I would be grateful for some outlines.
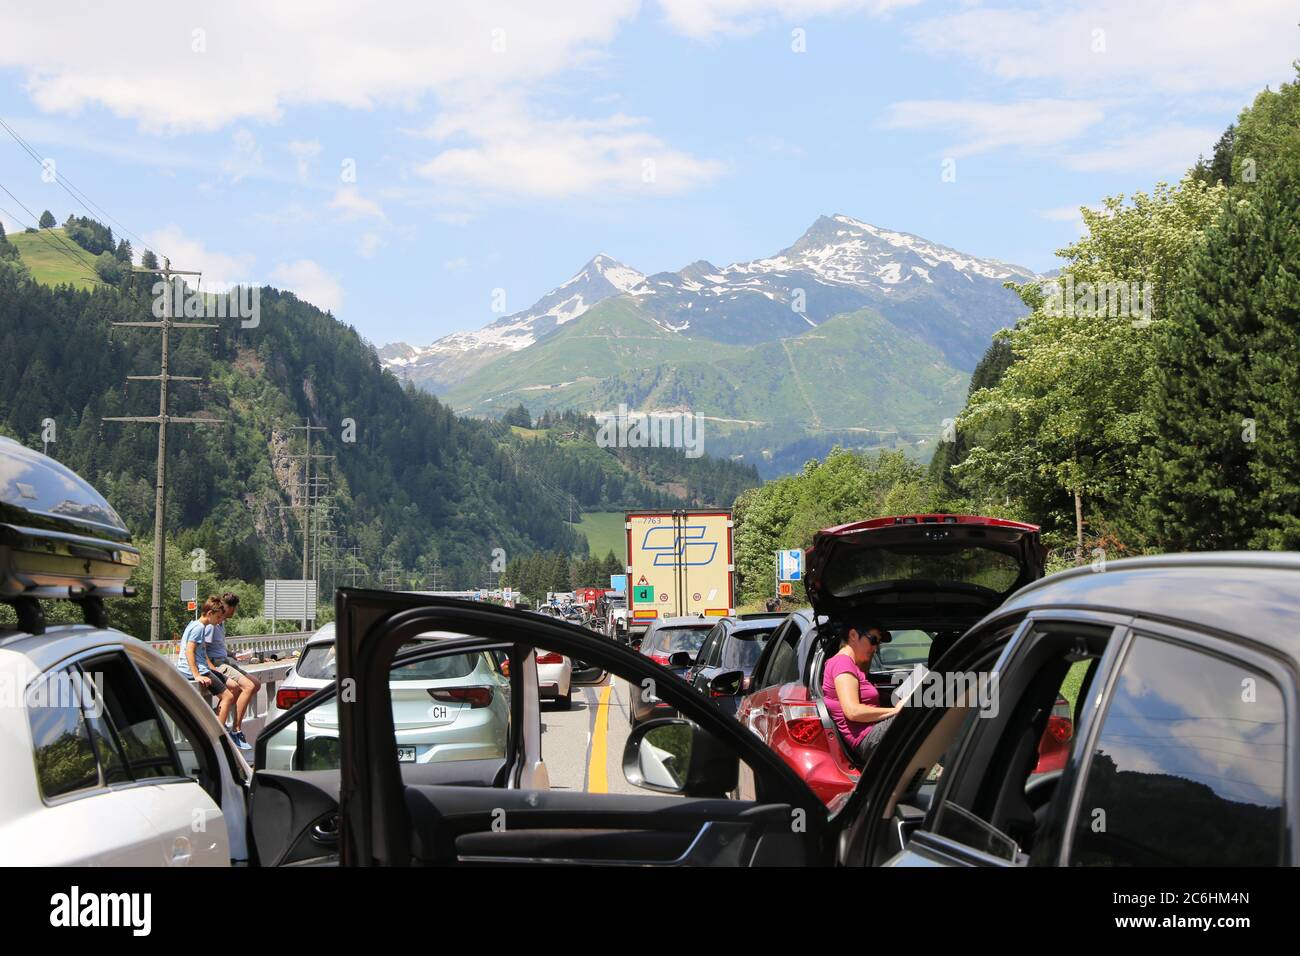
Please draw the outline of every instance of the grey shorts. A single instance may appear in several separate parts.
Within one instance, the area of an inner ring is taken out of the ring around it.
[[[864,764],[885,734],[896,717],[892,716],[871,725],[871,729],[858,743],[854,749],[854,753],[858,760]]]

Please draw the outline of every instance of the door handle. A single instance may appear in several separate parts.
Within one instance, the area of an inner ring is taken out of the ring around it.
[[[325,820],[316,822],[310,829],[310,836],[313,841],[319,844],[336,845],[338,841],[339,816],[333,815]]]

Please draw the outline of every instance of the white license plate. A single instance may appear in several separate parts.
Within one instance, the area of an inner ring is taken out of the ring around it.
[[[415,762],[417,758],[417,748],[414,746],[397,746],[397,753],[399,762]]]

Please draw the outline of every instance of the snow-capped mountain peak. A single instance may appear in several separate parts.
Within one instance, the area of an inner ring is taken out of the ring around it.
[[[625,293],[644,281],[645,275],[602,252],[588,261],[578,273],[545,295],[526,310],[507,315],[477,330],[451,333],[420,349],[403,343],[393,343],[380,350],[381,361],[390,369],[421,375],[451,362],[460,368],[466,365],[477,367],[499,354],[524,348],[558,327],[577,318],[603,299]]]

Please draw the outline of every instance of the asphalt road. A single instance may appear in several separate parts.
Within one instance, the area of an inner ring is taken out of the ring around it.
[[[608,674],[599,685],[574,685],[572,710],[563,711],[549,701],[542,704],[542,756],[548,771],[551,788],[589,792],[651,795],[651,791],[644,790],[627,783],[622,770],[622,754],[630,729],[628,713],[629,685],[619,677],[611,680]]]

